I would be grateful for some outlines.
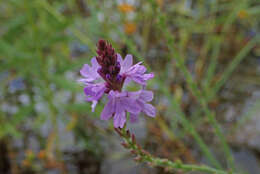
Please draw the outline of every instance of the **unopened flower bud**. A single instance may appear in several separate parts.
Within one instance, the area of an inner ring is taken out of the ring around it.
[[[107,80],[111,80],[111,75],[110,74],[106,74],[106,78]]]
[[[123,142],[121,144],[123,147],[128,149],[129,147],[129,145],[127,143]]]
[[[120,135],[118,136],[123,136],[120,129],[118,128],[114,128],[114,130]]]
[[[137,154],[137,151],[135,150],[131,150],[130,152],[135,155]]]
[[[133,159],[137,162],[141,162],[142,161],[142,157],[138,156]]]
[[[131,136],[130,131],[128,129],[126,132],[126,136],[129,137]]]
[[[136,143],[135,135],[133,134],[132,133],[132,138],[131,136],[133,144],[137,144]]]

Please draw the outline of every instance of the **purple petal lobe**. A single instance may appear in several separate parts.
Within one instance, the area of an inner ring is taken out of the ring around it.
[[[83,80],[81,81],[86,80],[84,81],[89,82],[94,81],[96,76],[95,75],[92,71],[90,66],[88,64],[84,64],[83,68],[80,70],[80,74],[84,77],[86,78],[80,80]]]
[[[141,94],[140,95],[140,100],[147,102],[148,102],[152,101],[153,97],[153,92],[152,91],[142,90]]]
[[[137,83],[138,83],[142,85],[146,85],[146,81],[154,77],[154,74],[153,73],[145,74],[143,74],[147,71],[146,70],[145,66],[141,65],[140,66],[141,62],[140,62],[136,64],[132,66],[131,66],[128,68],[123,68],[123,65],[122,68],[124,70],[120,71],[120,73],[123,77],[124,76],[128,79],[135,81]]]
[[[145,114],[146,114],[151,117],[155,117],[156,115],[156,109],[150,104],[144,104],[143,110]]]
[[[84,91],[87,97],[87,101],[91,101],[95,100],[98,101],[103,95],[106,89],[106,87],[104,83],[101,83],[97,84],[87,84],[87,85],[84,89]]]
[[[152,105],[147,103],[153,99],[153,92],[151,91],[144,90],[140,90],[136,92],[128,92],[128,97],[135,101],[134,103],[140,108],[140,110],[137,114],[142,111],[143,112],[147,115],[153,117],[157,116],[156,115],[156,110]],[[134,116],[137,113],[133,113]],[[130,103],[129,101],[128,103]]]
[[[95,80],[99,78],[101,78],[97,72],[97,70],[98,70],[100,66],[99,66],[95,57],[91,59],[92,67],[87,64],[84,64],[83,68],[80,70],[80,74],[85,78],[83,78],[78,81],[82,82],[86,82],[85,83],[89,82],[93,82]]]
[[[122,57],[118,52],[117,55],[117,60],[121,65],[123,62],[123,61]]]
[[[146,82],[142,76],[138,75],[135,75],[130,78],[137,83],[141,84],[142,85],[146,85]]]
[[[99,69],[100,65],[98,63],[96,59],[96,57],[93,57],[91,60],[92,66],[94,70],[95,70]]]
[[[115,103],[114,99],[110,100],[109,100],[107,104],[105,106],[101,114],[101,120],[107,120],[111,118],[113,113],[115,112]]]
[[[152,79],[154,76],[154,74],[152,73],[148,73],[150,74],[144,74],[143,77],[145,81]]]
[[[138,99],[142,91],[143,90],[138,90],[140,91],[133,92],[129,92],[127,93],[129,97],[136,100],[137,99]]]
[[[116,109],[115,112],[118,113],[124,112],[125,108],[124,103],[123,105],[122,100],[119,96],[118,98],[115,98],[116,105]]]
[[[146,70],[145,66],[141,65],[138,65],[136,68],[136,73],[140,74],[144,74],[146,71]]]
[[[114,120],[114,127],[116,128],[121,127],[119,128],[123,128],[123,127],[126,121],[126,116],[125,112],[120,112],[122,113],[115,113]]]
[[[132,55],[128,54],[125,58],[121,64],[121,71],[119,72],[123,73],[127,71],[132,65],[133,63],[133,59]]]
[[[141,109],[137,103],[134,99],[127,97],[125,97],[121,99],[121,102],[120,102],[123,107],[129,112],[135,114],[139,113],[141,110]]]

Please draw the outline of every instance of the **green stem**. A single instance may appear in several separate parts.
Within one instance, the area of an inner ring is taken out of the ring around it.
[[[235,57],[224,72],[221,77],[219,81],[217,82],[212,90],[211,94],[209,98],[210,99],[212,99],[217,93],[225,83],[228,79],[232,73],[235,69],[241,62],[256,44],[259,40],[260,37],[257,37],[256,35],[256,37],[249,41],[246,45]]]
[[[215,40],[214,45],[213,51],[211,57],[211,58],[207,71],[204,83],[204,87],[206,92],[208,92],[210,88],[210,85],[214,76],[217,65],[217,61],[220,51],[221,41],[222,41],[221,37],[217,37],[219,38],[213,39]]]
[[[38,1],[39,4],[54,17],[61,23],[62,23],[66,22],[66,18],[61,14],[56,11],[47,1]],[[95,45],[93,45],[91,40],[87,37],[80,31],[74,28],[71,28],[72,32],[79,40],[85,44],[86,44],[90,47],[90,51],[94,54],[96,54],[95,47]]]
[[[184,113],[180,110],[180,107],[178,103],[175,98],[171,100],[173,101],[172,102],[173,108],[174,108],[176,113],[179,115],[179,119],[181,123],[184,127],[185,131],[190,133],[198,144],[203,153],[204,153],[211,163],[218,168],[221,168],[221,165],[219,163],[212,154],[208,147],[204,142],[201,137],[191,123],[186,117]]]
[[[118,134],[122,137],[124,141],[122,144],[125,148],[131,150],[131,153],[135,155],[136,156],[135,160],[139,162],[143,162],[147,163],[152,166],[157,166],[162,167],[169,170],[180,170],[186,172],[195,171],[206,172],[214,174],[228,174],[228,172],[221,170],[216,169],[205,165],[200,165],[184,164],[179,160],[178,160],[174,162],[167,159],[155,157],[148,152],[146,151],[136,142],[134,134],[131,134],[125,127],[122,129],[115,129]]]

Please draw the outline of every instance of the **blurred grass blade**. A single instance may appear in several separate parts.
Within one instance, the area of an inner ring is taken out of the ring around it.
[[[256,36],[248,42],[244,48],[240,50],[240,51],[235,57],[224,72],[223,73],[219,81],[217,81],[213,88],[212,93],[211,91],[210,99],[212,99],[226,82],[230,76],[234,71],[235,69],[240,63],[247,55],[256,44],[259,40],[260,37]]]

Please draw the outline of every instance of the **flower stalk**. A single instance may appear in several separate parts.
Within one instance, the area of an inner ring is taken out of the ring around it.
[[[174,162],[167,159],[155,157],[145,150],[136,142],[135,135],[131,134],[129,130],[126,130],[126,126],[122,127],[124,128],[115,128],[115,130],[118,134],[124,141],[120,144],[125,148],[128,149],[135,156],[134,160],[137,162],[144,162],[151,166],[156,167],[162,167],[169,171],[172,170],[179,170],[185,172],[195,171],[206,172],[212,174],[230,174],[232,173],[228,172],[210,167],[205,165],[199,165],[183,164],[180,160],[174,161]]]

